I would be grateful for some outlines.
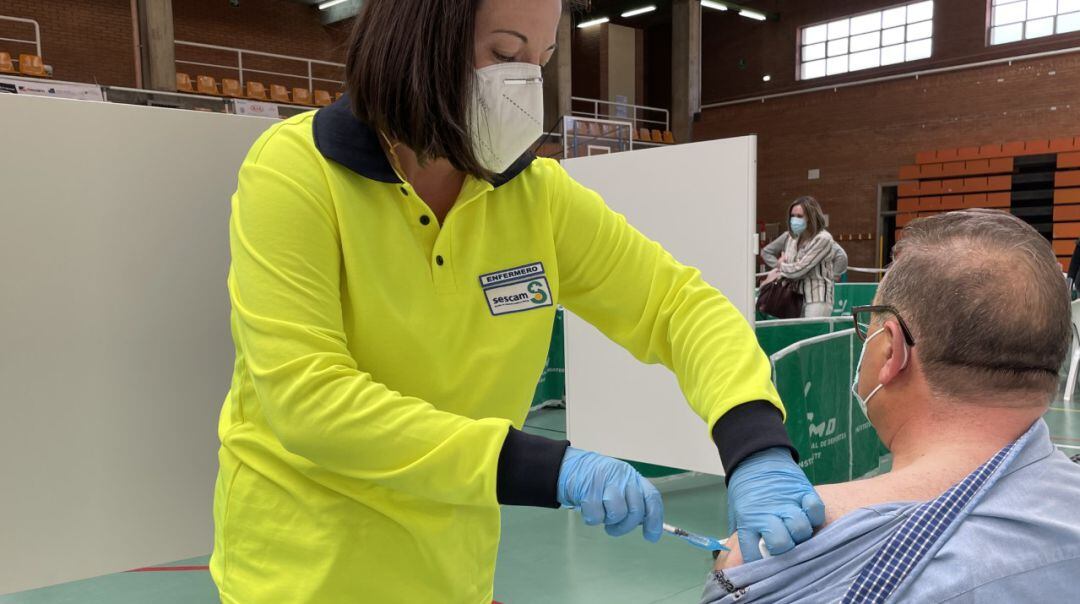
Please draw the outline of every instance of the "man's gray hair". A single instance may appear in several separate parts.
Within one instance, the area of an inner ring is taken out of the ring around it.
[[[1059,373],[1070,343],[1070,304],[1065,280],[1049,242],[1028,224],[1006,212],[990,210],[967,210],[918,219],[905,228],[901,240],[894,249],[894,262],[878,291],[880,303],[895,306],[911,328],[930,388],[938,395],[968,398],[991,395],[997,400],[1010,393],[1044,393],[1048,397],[1056,391]]]

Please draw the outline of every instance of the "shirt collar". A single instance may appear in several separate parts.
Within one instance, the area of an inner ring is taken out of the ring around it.
[[[367,124],[355,117],[352,112],[349,97],[345,95],[330,105],[319,109],[315,115],[313,129],[315,146],[324,157],[340,164],[362,176],[380,182],[397,184],[401,182],[391,165],[380,143],[378,133]],[[497,187],[508,182],[528,167],[536,157],[532,152],[526,152],[505,171],[495,176],[492,186]]]

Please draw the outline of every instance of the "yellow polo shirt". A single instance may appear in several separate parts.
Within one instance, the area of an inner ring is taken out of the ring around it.
[[[220,468],[214,501],[215,545],[210,568],[225,603],[433,602],[490,603],[500,528],[499,503],[554,505],[554,483],[565,444],[519,433],[544,364],[556,303],[567,306],[643,361],[664,364],[676,373],[691,407],[712,426],[733,406],[758,400],[783,409],[770,382],[770,367],[746,321],[722,295],[607,208],[599,196],[573,181],[554,160],[524,158],[494,184],[468,177],[455,205],[441,226],[409,184],[398,181],[371,130],[351,117],[346,101],[275,124],[254,145],[242,165],[230,223],[232,331],[237,351],[232,383],[220,417]]]

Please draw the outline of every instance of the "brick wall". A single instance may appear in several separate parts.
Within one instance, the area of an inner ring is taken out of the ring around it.
[[[758,214],[761,221],[782,222],[787,204],[801,194],[818,196],[830,217],[833,234],[876,232],[877,184],[897,180],[899,166],[911,163],[918,151],[1080,134],[1080,54],[913,78],[704,110],[702,122],[695,124],[695,137],[701,140],[757,133],[759,140]],[[844,242],[853,265],[870,266],[877,260],[874,242]],[[820,168],[820,180],[807,181],[808,169]]]
[[[3,0],[0,4],[0,15],[33,19],[40,24],[43,60],[54,67],[54,77],[59,80],[100,83],[104,85],[135,86],[135,53],[133,43],[133,27],[130,0]],[[32,26],[0,21],[0,37],[9,38],[30,39],[34,36]],[[33,45],[22,45],[9,42],[0,42],[0,49],[17,56],[21,52],[35,53]]]
[[[584,29],[574,28],[572,39],[573,62],[572,67],[572,95],[578,97],[608,99],[608,28],[606,24]]]
[[[650,106],[671,109],[671,78],[672,48],[671,22],[670,18],[665,21],[648,26],[644,31],[643,38],[644,53],[643,78],[643,104]]]
[[[317,8],[286,0],[242,0],[239,7],[230,7],[225,0],[173,0],[173,7],[175,36],[177,40],[195,42],[343,63],[351,21],[345,21],[326,26],[320,25]],[[245,68],[301,75],[306,73],[306,64],[273,58],[245,57]],[[177,59],[228,65],[236,64],[235,55],[211,50],[203,50],[180,46],[177,50]],[[267,83],[278,83],[291,87],[307,87],[306,78],[253,73],[252,78]],[[235,71],[177,64],[178,70],[196,72],[217,77],[237,77]],[[315,77],[342,79],[341,70],[316,65],[312,70]],[[314,87],[332,89],[334,84],[318,81]]]
[[[54,66],[55,79],[123,86],[135,86],[135,53],[133,45],[133,26],[130,0],[3,0],[0,4],[0,15],[36,19],[40,24],[45,62]],[[230,7],[226,0],[173,0],[175,39],[344,63],[344,53],[351,23],[347,21],[327,26],[321,26],[316,8],[285,0],[243,0],[238,8]],[[306,64],[271,59],[249,59],[245,67],[288,73],[306,74]],[[227,53],[179,48],[177,58],[217,64],[235,64],[235,56]],[[178,70],[188,72],[193,76],[200,73],[217,77],[236,77],[235,71],[178,64]],[[0,37],[27,38],[32,37],[32,27],[0,22]],[[266,75],[264,81],[306,87],[306,79]],[[32,46],[0,42],[0,48],[16,55],[20,52],[32,52]],[[313,76],[340,79],[340,70],[316,66]],[[333,84],[321,83],[317,87],[333,88]]]
[[[779,12],[780,21],[758,22],[749,20],[731,12],[703,11],[702,99],[705,104],[753,95],[768,94],[909,71],[954,65],[1076,46],[1080,41],[1080,32],[997,46],[986,44],[988,0],[939,0],[935,3],[933,56],[925,60],[801,82],[796,79],[797,59],[796,50],[798,31],[801,27],[864,12],[902,4],[904,0],[830,0],[826,2],[796,2],[777,0],[762,0],[754,3],[755,8]],[[761,81],[764,74],[772,75],[770,83]]]

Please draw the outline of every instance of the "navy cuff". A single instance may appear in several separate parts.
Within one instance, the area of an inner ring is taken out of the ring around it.
[[[555,508],[559,507],[556,494],[558,479],[564,455],[570,443],[565,440],[554,440],[526,433],[511,427],[503,444],[498,463],[496,488],[498,502],[504,505],[527,506]]]
[[[753,401],[733,407],[717,421],[712,430],[713,439],[718,449],[727,479],[729,479],[739,464],[748,457],[760,451],[774,447],[783,447],[790,450],[795,461],[799,462],[799,455],[785,429],[781,412],[772,404],[767,401]]]

